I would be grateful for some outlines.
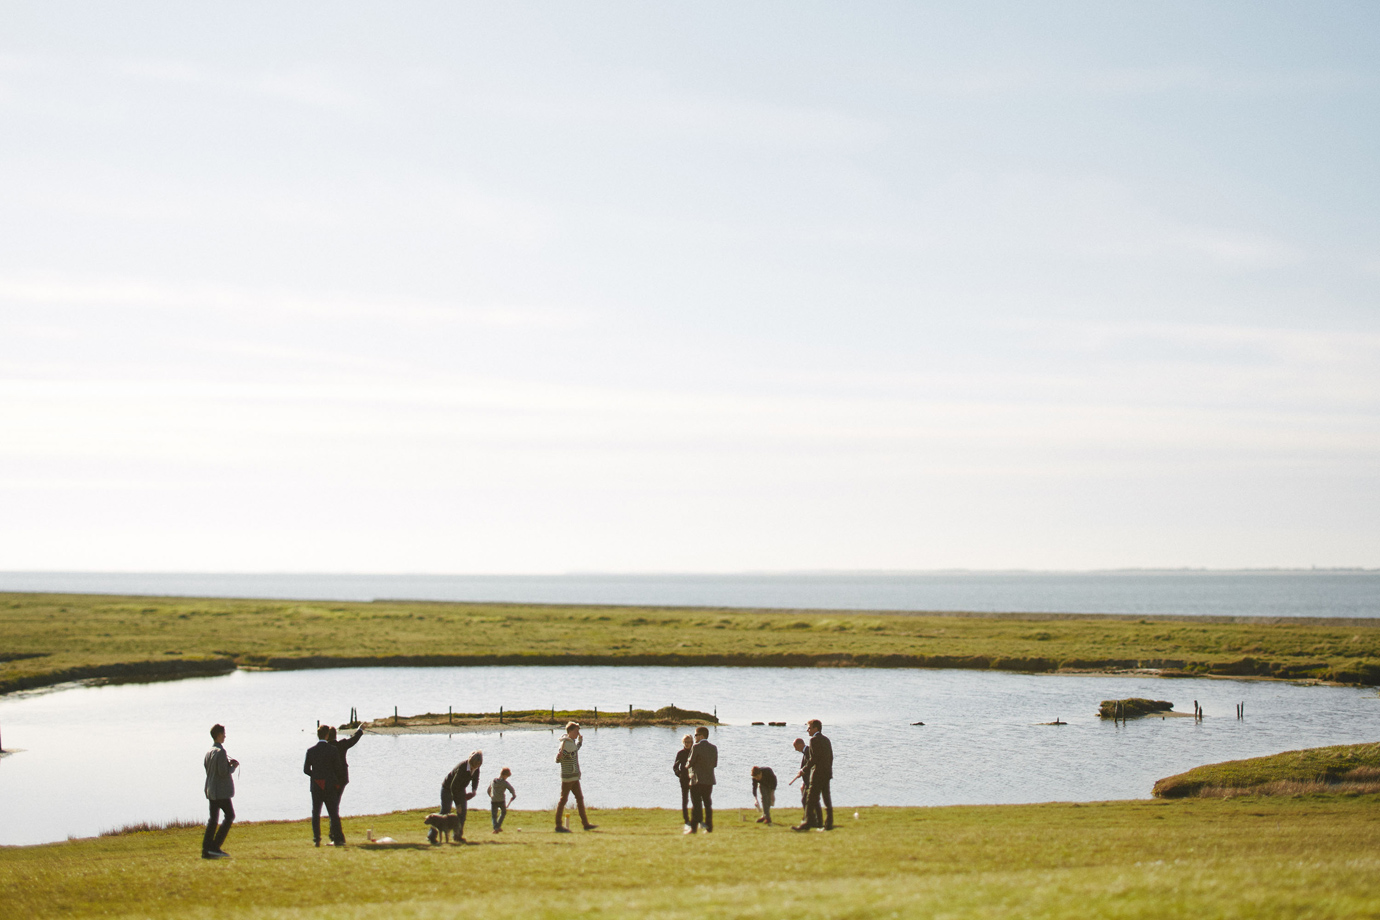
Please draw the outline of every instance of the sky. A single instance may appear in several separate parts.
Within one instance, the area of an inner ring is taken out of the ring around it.
[[[0,4],[0,570],[420,572],[489,573],[1380,566],[1380,6],[1372,3],[424,3],[43,3]]]

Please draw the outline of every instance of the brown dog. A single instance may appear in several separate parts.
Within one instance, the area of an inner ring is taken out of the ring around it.
[[[444,834],[446,841],[450,842],[453,833],[459,841],[459,814],[444,814],[434,813],[427,816],[423,822],[432,828],[428,833],[428,841],[434,845],[440,844],[440,835]]]

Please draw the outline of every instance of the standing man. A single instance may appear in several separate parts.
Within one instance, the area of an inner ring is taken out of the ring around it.
[[[203,839],[202,859],[228,858],[229,854],[223,851],[222,846],[236,815],[231,800],[234,794],[233,772],[240,763],[228,757],[223,747],[226,731],[224,725],[216,724],[209,730],[214,744],[204,757],[204,767],[206,775],[204,791],[209,803],[209,816]],[[222,814],[224,820],[217,826]]]
[[[717,749],[708,739],[708,728],[700,725],[695,732],[696,739],[687,763],[690,780],[690,792],[692,803],[692,810],[690,823],[683,833],[695,833],[701,822],[708,834],[713,831],[712,791],[715,784],[715,770],[718,758]]]
[[[683,823],[687,829],[690,824],[689,795],[690,782],[687,765],[694,741],[692,735],[688,734],[682,738],[683,747],[676,753],[673,763],[673,773],[680,782]]]
[[[364,729],[360,725],[351,736],[344,740],[338,740],[336,727],[330,727],[328,740],[336,750],[339,758],[340,776],[336,806],[338,812],[341,797],[344,789],[349,782],[348,752],[362,737]],[[341,839],[343,843],[343,834]]]
[[[807,722],[807,730],[810,736],[808,744],[809,755],[808,782],[808,794],[805,821],[794,830],[805,830],[810,827],[832,830],[834,826],[830,782],[832,778],[833,753],[830,740],[822,734],[822,724],[817,718]],[[821,801],[825,812],[821,814]]]
[[[567,724],[565,735],[562,739],[555,758],[561,769],[561,793],[555,816],[556,832],[561,834],[569,832],[562,822],[562,816],[569,796],[573,794],[577,808],[584,830],[588,831],[597,828],[588,820],[580,782],[581,774],[578,758],[578,754],[583,742],[579,724],[572,721]]]
[[[459,819],[458,827],[454,835],[455,839],[463,842],[464,826],[467,818],[468,800],[473,798],[477,792],[483,758],[482,751],[476,750],[465,760],[456,765],[446,776],[441,787],[441,814],[449,814],[453,802]],[[435,844],[439,842],[439,835],[436,828],[432,827],[428,834],[429,843]]]
[[[317,729],[318,742],[306,752],[303,771],[308,776],[312,805],[312,830],[315,847],[321,846],[320,813],[324,803],[329,817],[329,835],[331,846],[343,846],[345,842],[340,822],[338,808],[341,769],[339,753],[329,740],[331,726],[321,725]]]

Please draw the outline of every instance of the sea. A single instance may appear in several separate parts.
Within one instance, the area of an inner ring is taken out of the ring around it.
[[[1380,618],[1380,569],[1262,570],[1188,570],[1180,569],[1072,572],[988,571],[739,573],[731,574],[600,574],[506,575],[265,573],[0,572],[0,592],[42,592],[367,601],[404,600],[795,609],[1057,613],[1237,617]]]

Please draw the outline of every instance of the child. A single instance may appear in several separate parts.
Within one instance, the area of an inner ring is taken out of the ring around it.
[[[491,782],[488,788],[488,792],[491,802],[491,815],[494,834],[500,833],[509,806],[516,797],[516,792],[507,779],[511,774],[511,770],[505,766],[500,772],[499,777]],[[511,794],[512,799],[506,799],[506,794]]]
[[[751,769],[752,789],[755,802],[758,801],[760,788],[760,807],[762,815],[757,819],[757,823],[772,824],[771,815],[771,808],[774,804],[774,797],[777,784],[776,776],[771,768],[754,766]]]

